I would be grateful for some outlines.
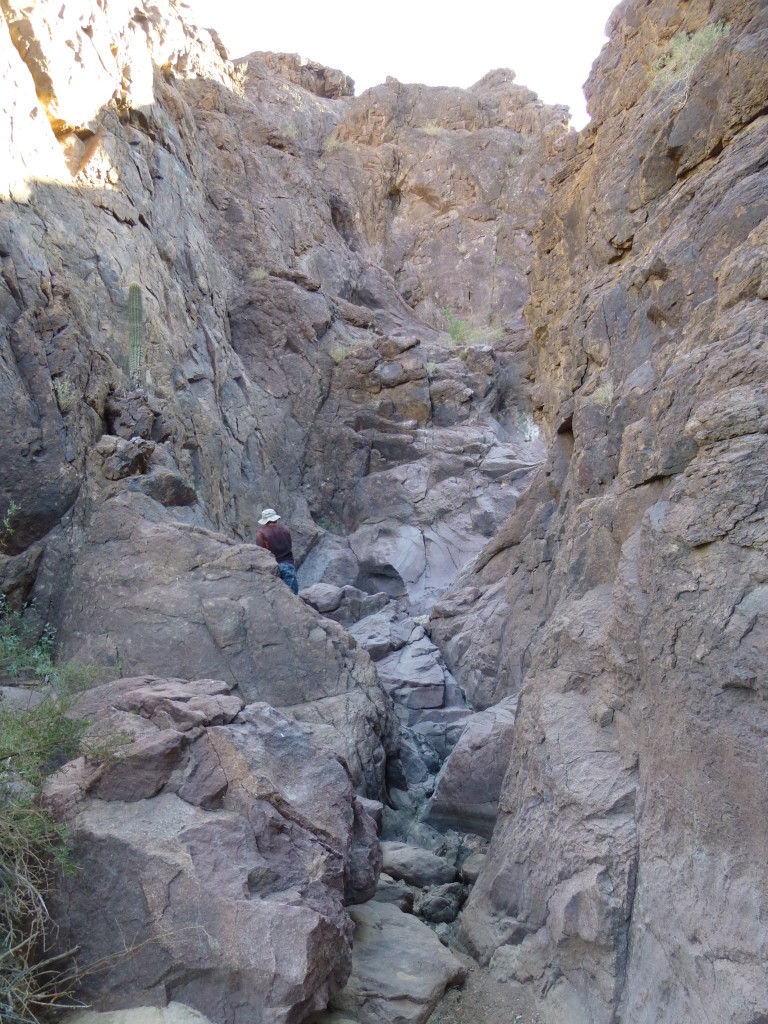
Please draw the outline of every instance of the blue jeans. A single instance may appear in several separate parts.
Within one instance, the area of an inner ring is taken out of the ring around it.
[[[278,563],[278,570],[281,580],[291,589],[294,594],[298,594],[298,581],[295,566],[289,562]]]

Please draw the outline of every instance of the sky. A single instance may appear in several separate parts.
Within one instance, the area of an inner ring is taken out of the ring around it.
[[[233,59],[258,50],[296,53],[342,71],[355,80],[357,94],[391,76],[403,82],[468,87],[494,68],[505,67],[515,70],[517,83],[533,89],[546,103],[561,103],[570,106],[572,127],[581,128],[588,118],[581,88],[605,40],[604,26],[617,0],[467,0],[461,5],[433,0],[392,0],[370,5],[360,0],[326,0],[312,3],[302,0],[184,0],[200,26],[216,28]]]

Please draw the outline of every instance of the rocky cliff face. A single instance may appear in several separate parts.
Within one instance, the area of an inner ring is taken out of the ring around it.
[[[766,876],[757,851],[764,844],[766,555],[764,470],[766,165],[766,11],[763,4],[624,4],[610,20],[611,38],[587,84],[593,121],[578,139],[569,140],[539,231],[527,314],[535,336],[537,392],[549,439],[549,460],[511,518],[432,620],[453,668],[481,706],[509,692],[521,692],[511,760],[489,858],[461,924],[462,941],[503,977],[540,979],[553,1020],[649,1021],[719,1017],[748,1022],[762,1019],[768,1000],[764,978]],[[696,65],[680,66],[677,77],[659,67],[680,31],[691,49],[709,33],[709,47]],[[499,665],[495,673],[477,672],[477,663]],[[468,610],[463,587],[477,598]]]
[[[544,107],[507,72],[495,72],[470,92],[386,85],[355,101],[346,76],[288,55],[258,54],[232,65],[215,37],[184,23],[178,5],[29,5],[2,3],[3,131],[14,161],[3,168],[0,207],[2,377],[0,506],[9,513],[0,560],[1,589],[32,630],[55,627],[60,656],[98,663],[122,680],[94,693],[80,711],[129,734],[112,768],[96,771],[89,760],[71,765],[50,785],[49,801],[69,822],[84,881],[59,893],[60,943],[84,950],[84,995],[105,1009],[182,1000],[221,1020],[300,1020],[324,1006],[350,973],[351,923],[342,905],[369,897],[380,866],[373,824],[389,783],[424,794],[470,711],[417,616],[498,529],[544,451],[526,401],[532,362],[522,310],[551,147],[564,132],[564,110]],[[398,998],[421,1022],[446,985],[465,973],[423,925],[393,908],[386,921],[405,937],[405,961],[431,940],[436,974]],[[276,505],[291,527],[306,601],[296,600],[277,578],[272,556],[251,544],[261,509]],[[450,891],[431,915],[455,914],[463,890],[449,864]],[[254,935],[285,927],[269,948],[254,952]],[[292,757],[307,763],[306,785],[285,768]],[[107,898],[103,880],[120,877],[131,885]],[[104,956],[117,958],[115,972],[90,971]],[[209,893],[217,865],[226,863],[219,892]],[[421,732],[400,744],[400,724]],[[488,829],[496,807],[492,798],[482,811]]]
[[[141,718],[127,761],[137,774],[71,768],[56,797],[86,858],[119,850],[148,901],[140,941],[186,930],[211,864],[203,819],[214,812],[230,840],[226,891],[204,908],[213,950],[241,912],[256,931],[290,911],[295,926],[282,968],[235,945],[215,963],[190,940],[155,964],[93,987],[102,1008],[182,999],[220,1020],[246,1020],[259,999],[267,1020],[300,1020],[326,1003],[348,974],[350,930],[341,904],[368,895],[378,866],[365,797],[389,798],[400,824],[468,719],[454,675],[477,711],[438,780],[424,820],[494,837],[455,937],[499,979],[530,983],[549,1021],[759,1020],[767,1013],[764,844],[765,477],[766,9],[761,3],[622,3],[588,85],[593,122],[578,136],[506,71],[492,72],[468,91],[385,84],[355,99],[346,76],[288,55],[255,54],[232,65],[215,37],[185,24],[176,3],[61,6],[0,0],[4,145],[14,156],[0,179],[0,510],[14,509],[0,560],[0,588],[33,626],[55,625],[62,655],[101,662],[128,679],[94,695],[90,715]],[[261,507],[277,506],[293,530],[305,603],[278,581],[270,555],[250,544]],[[76,943],[103,901],[97,889],[61,912]],[[285,779],[286,737],[328,785]],[[158,869],[178,879],[178,894],[163,902],[150,882]],[[409,1019],[423,1021],[437,995],[417,993]],[[380,914],[358,913],[359,936],[381,932]],[[377,1016],[339,996],[340,1010]]]

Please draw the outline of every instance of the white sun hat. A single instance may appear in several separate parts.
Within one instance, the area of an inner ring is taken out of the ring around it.
[[[272,522],[275,522],[281,518],[272,508],[267,508],[262,511],[258,524],[262,526]]]

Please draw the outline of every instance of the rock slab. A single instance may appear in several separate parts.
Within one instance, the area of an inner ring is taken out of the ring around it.
[[[353,908],[349,913],[355,925],[352,972],[346,988],[331,999],[330,1009],[346,1015],[363,1024],[423,1024],[447,987],[461,983],[466,973],[465,968],[441,943],[428,927],[391,904],[374,902]]]

